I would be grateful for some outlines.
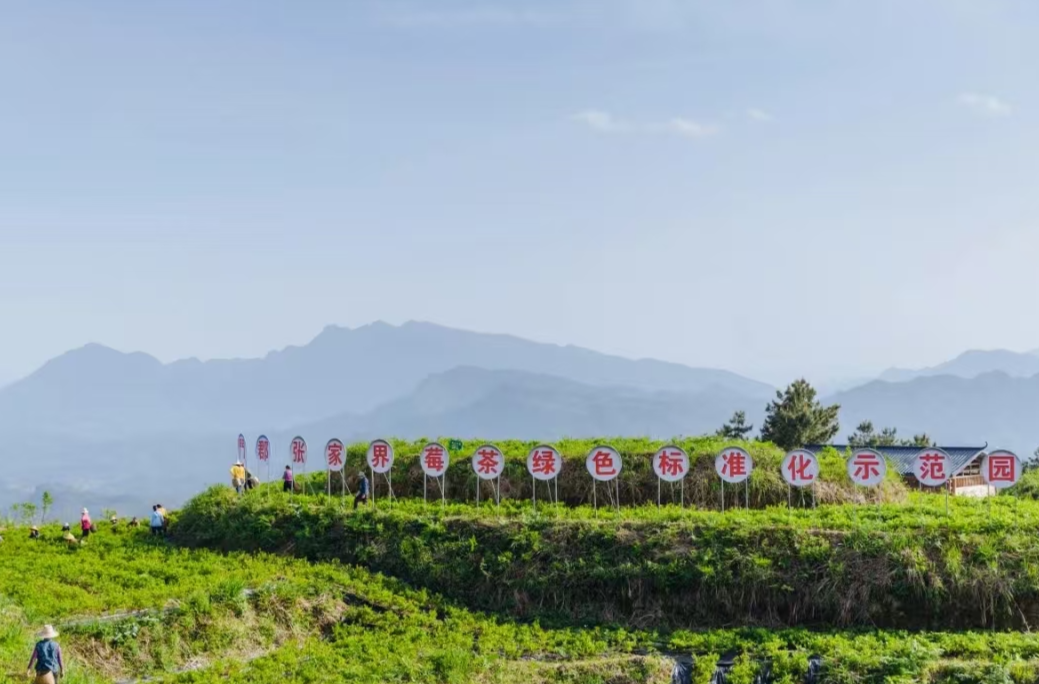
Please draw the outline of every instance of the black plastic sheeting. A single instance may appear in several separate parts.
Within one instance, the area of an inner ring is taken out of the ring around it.
[[[692,682],[694,660],[690,657],[676,657],[671,676],[671,684],[728,684],[728,676],[738,656],[738,652],[728,652],[720,658],[708,683]],[[804,684],[823,684],[822,675],[822,657],[813,654],[808,660],[807,669],[804,680]],[[759,671],[754,680],[754,684],[769,684],[773,681],[770,662],[761,662]]]
[[[821,684],[822,680],[822,657],[817,655],[813,655],[809,657],[808,666],[808,672],[807,672],[804,680],[805,684]]]

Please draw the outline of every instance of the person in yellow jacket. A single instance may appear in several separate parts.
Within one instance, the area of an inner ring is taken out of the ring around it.
[[[246,476],[245,469],[241,461],[237,461],[230,469],[231,477],[231,483],[238,494],[242,494]]]

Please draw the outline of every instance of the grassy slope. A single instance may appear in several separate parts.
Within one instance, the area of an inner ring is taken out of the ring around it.
[[[400,501],[379,511],[343,512],[336,500],[255,493],[239,501],[225,488],[216,488],[189,503],[175,526],[181,544],[224,549],[286,551],[315,560],[337,559],[366,566],[437,591],[477,609],[494,611],[516,617],[622,623],[635,628],[650,626],[689,627],[748,625],[833,627],[871,625],[891,628],[1016,627],[1039,624],[1039,504],[1005,498],[987,502],[954,500],[950,517],[945,516],[942,497],[921,495],[912,506],[828,507],[794,512],[778,509],[722,513],[649,507],[594,514],[590,509],[542,509],[539,514],[515,502],[500,509],[430,505]]]
[[[0,673],[19,673],[29,653],[31,629],[52,621],[63,631],[62,643],[76,665],[68,684],[95,684],[138,674],[157,674],[166,682],[278,684],[286,682],[609,682],[668,682],[668,661],[655,653],[679,652],[697,655],[695,682],[706,682],[719,654],[731,649],[747,651],[730,683],[748,682],[761,660],[771,661],[778,683],[800,682],[808,654],[821,653],[827,662],[827,683],[897,682],[970,683],[1033,682],[1039,674],[1039,638],[1029,634],[990,632],[948,633],[736,629],[716,631],[570,627],[551,629],[508,621],[459,608],[448,600],[369,573],[330,562],[312,563],[285,557],[177,549],[138,533],[103,531],[82,548],[68,550],[57,540],[57,529],[47,528],[43,542],[29,542],[23,530],[8,530],[0,550]],[[558,523],[608,529],[624,523],[657,527],[687,522],[709,532],[770,525],[812,535],[822,526],[846,530],[869,524],[859,510],[854,520],[844,509],[805,512],[788,518],[785,511],[753,511],[723,516],[688,511],[639,509],[593,519],[590,510],[558,511]],[[891,535],[916,518],[912,536],[947,540],[970,531],[986,510],[954,503],[954,517],[944,525],[934,509],[875,509],[877,533]],[[448,526],[451,518],[504,530],[518,521],[532,522],[528,511],[506,508],[503,525],[487,511],[480,515],[465,507],[448,508],[444,516],[418,515],[417,505],[400,503],[394,515],[356,515],[357,522],[383,525],[395,515],[425,526]],[[1011,533],[1032,538],[1039,527],[1039,506],[1022,503],[1019,512],[999,501],[986,531]],[[137,608],[167,611],[105,622],[82,622],[83,617]],[[263,520],[240,518],[237,533],[244,539],[262,533]],[[293,524],[319,539],[322,530],[301,510]],[[199,501],[228,507],[227,497],[213,492]],[[336,511],[318,507],[313,514],[342,522]],[[261,495],[249,497],[241,512],[261,503]],[[606,571],[608,557],[588,561]],[[196,669],[176,676],[171,670],[188,666]],[[463,571],[457,558],[453,572]]]
[[[0,625],[0,660],[2,671],[12,677],[23,668],[31,648],[31,630],[48,621],[59,627],[67,657],[75,664],[68,684],[102,682],[190,667],[202,669],[184,676],[189,680],[216,681],[231,673],[242,681],[283,682],[289,672],[293,681],[308,681],[312,672],[337,671],[337,681],[386,681],[403,678],[418,681],[520,681],[515,672],[526,682],[593,681],[606,667],[624,682],[664,681],[664,658],[634,654],[636,642],[624,631],[550,630],[509,624],[456,608],[438,598],[358,569],[268,556],[179,550],[136,533],[103,531],[80,548],[65,548],[56,528],[47,528],[43,541],[30,541],[14,529],[0,548],[0,592],[4,607]],[[143,610],[147,613],[110,620],[89,620],[91,616]],[[547,654],[560,659],[558,663],[541,663]]]

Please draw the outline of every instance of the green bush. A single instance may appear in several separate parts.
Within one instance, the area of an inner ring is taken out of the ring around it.
[[[684,503],[701,508],[721,508],[723,487],[713,464],[718,453],[734,443],[714,437],[679,438],[672,442],[635,438],[607,438],[591,440],[564,440],[554,443],[564,460],[557,483],[536,483],[537,500],[546,501],[557,491],[560,502],[573,506],[593,503],[593,495],[601,505],[638,505],[657,502],[658,484],[664,503]],[[847,476],[844,456],[831,449],[820,454],[821,478],[816,487],[793,491],[794,502],[825,503],[904,500],[907,490],[892,467],[884,486],[869,490],[854,486]],[[783,452],[772,444],[756,442],[739,443],[750,453],[756,465],[747,485],[725,485],[725,507],[743,506],[748,500],[752,508],[786,504],[792,493],[779,473]],[[397,498],[423,498],[424,484],[429,500],[441,499],[439,480],[425,480],[418,460],[422,449],[430,440],[407,441],[392,440],[396,457],[388,478],[377,474],[372,483],[376,498],[388,498],[390,480]],[[482,501],[494,500],[494,483],[479,480],[472,469],[471,456],[486,441],[470,440],[451,454],[445,482],[446,499],[457,502],[475,502],[478,485]],[[502,499],[531,500],[535,493],[534,483],[526,467],[527,455],[540,443],[510,440],[495,442],[507,461],[499,486]],[[673,443],[687,451],[691,466],[683,487],[659,482],[652,469],[651,458],[660,448]],[[623,456],[623,468],[615,483],[594,485],[584,462],[591,449],[602,444],[612,445]],[[335,474],[328,477],[317,449],[312,449],[312,468],[322,469],[304,476],[297,472],[297,485],[304,494],[344,493],[342,478]],[[367,444],[352,444],[347,447],[345,486],[356,493],[359,469],[366,467]],[[280,481],[264,485],[263,490],[281,490]],[[450,440],[439,441],[445,448]]]
[[[509,502],[500,508],[399,501],[382,509],[354,512],[340,508],[339,501],[255,495],[239,498],[217,487],[187,504],[173,531],[179,544],[228,550],[287,552],[313,560],[336,560],[366,566],[465,602],[470,607],[525,618],[681,627],[717,625],[812,626],[881,626],[893,628],[938,628],[1016,626],[1039,623],[1039,506],[1030,502],[953,500],[947,518],[942,497],[916,494],[908,506],[822,506],[815,510],[745,510],[723,513],[651,506],[599,512],[587,508],[543,507],[535,514],[529,503]]]

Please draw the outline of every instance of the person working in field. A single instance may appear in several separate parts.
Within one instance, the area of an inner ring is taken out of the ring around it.
[[[292,492],[294,485],[294,478],[292,470],[290,466],[286,464],[283,476],[283,492]]]
[[[34,684],[55,684],[57,677],[62,677],[65,669],[63,664],[60,646],[53,640],[59,635],[51,625],[45,625],[43,629],[37,636],[39,640],[35,645],[27,670],[27,676],[32,677],[35,672]]]
[[[82,538],[85,539],[93,532],[93,525],[88,509],[84,508],[83,507],[81,517],[81,526]]]
[[[241,461],[237,461],[230,469],[232,486],[238,494],[242,494],[246,475],[245,469]]]
[[[166,510],[162,504],[156,504],[158,511],[162,517],[163,521],[163,532],[165,535],[168,531],[169,523],[169,516]]]
[[[30,534],[29,538],[35,540],[40,539],[40,534],[39,530],[37,526],[33,525],[30,529]]]
[[[150,531],[153,536],[164,536],[165,521],[165,517],[161,511],[161,507],[157,504],[153,506],[150,522]]]
[[[359,489],[358,493],[355,497],[354,502],[354,509],[356,510],[359,504],[362,503],[367,504],[369,491],[369,482],[366,475],[363,470],[360,473]]]

